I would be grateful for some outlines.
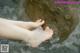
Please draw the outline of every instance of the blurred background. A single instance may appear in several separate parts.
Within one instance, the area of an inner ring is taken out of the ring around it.
[[[58,0],[0,0],[0,17],[9,19],[14,20],[30,21],[34,21],[41,18],[42,20],[43,18],[46,22],[43,26],[44,29],[46,25],[50,26],[53,29],[55,33],[51,39],[44,42],[37,48],[33,48],[26,46],[24,42],[23,41],[19,41],[11,40],[4,39],[2,40],[7,40],[10,46],[10,50],[9,53],[80,53],[80,14],[79,16],[80,12],[80,8],[79,4],[59,4],[55,2]],[[78,0],[66,0],[69,1],[80,1]]]

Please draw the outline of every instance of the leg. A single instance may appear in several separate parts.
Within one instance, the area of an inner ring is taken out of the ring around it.
[[[47,26],[45,30],[41,29],[43,28],[32,30],[34,31],[30,31],[26,29],[19,27],[11,23],[5,22],[0,21],[0,36],[4,37],[5,38],[18,40],[22,40],[29,43],[31,45],[29,46],[36,47],[39,45],[41,45],[39,44],[46,40],[51,38],[53,33],[52,29],[51,29],[48,27]]]
[[[11,23],[1,22],[0,20],[0,37],[1,37],[9,39],[22,40],[25,38],[25,35],[27,40],[31,37],[29,37],[32,32],[23,28],[18,27],[15,25],[9,24]]]
[[[20,27],[27,29],[31,29],[36,28],[44,24],[44,19],[42,22],[41,19],[36,21],[37,22],[30,22],[18,21],[9,20],[0,18],[0,21],[11,23]]]

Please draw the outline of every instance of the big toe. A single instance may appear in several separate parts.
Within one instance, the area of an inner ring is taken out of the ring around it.
[[[44,24],[45,22],[43,19],[42,21],[38,21],[37,20],[36,25],[40,26]]]
[[[35,22],[41,22],[41,19],[40,19]]]
[[[53,34],[53,30],[48,27],[47,26],[45,30],[46,34],[46,39],[47,39],[51,38]]]

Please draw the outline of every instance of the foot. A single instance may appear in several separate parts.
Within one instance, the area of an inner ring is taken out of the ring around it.
[[[34,27],[38,27],[44,24],[45,22],[46,21],[40,19],[35,22],[33,22],[34,26]]]
[[[51,38],[53,34],[53,30],[48,27],[46,27],[45,32],[45,36],[44,34],[45,38],[44,36],[43,41],[47,40]]]
[[[35,22],[21,22],[23,21],[19,22],[21,21],[18,22],[18,21],[11,24],[14,24],[20,27],[27,29],[33,29],[38,27],[44,24],[45,21],[40,19]]]
[[[51,38],[53,34],[53,30],[48,27],[47,26],[45,30],[42,30],[42,28],[40,29],[35,30],[31,37],[31,40],[30,38],[28,46],[34,47],[38,47],[40,44],[46,40],[47,40]]]

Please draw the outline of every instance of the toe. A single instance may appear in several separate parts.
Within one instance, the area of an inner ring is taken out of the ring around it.
[[[36,21],[35,24],[41,26],[39,25],[43,25],[45,22],[46,21],[40,19]]]
[[[48,25],[45,29],[45,31],[49,31],[50,29]]]
[[[40,26],[44,24],[45,23],[44,19],[43,21],[39,22],[36,23],[36,25]]]
[[[41,22],[41,19],[40,19],[35,22]]]
[[[44,24],[45,23],[44,19],[42,22],[41,20],[41,24]]]

